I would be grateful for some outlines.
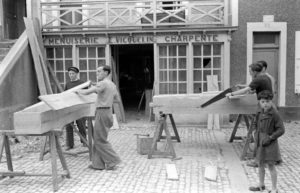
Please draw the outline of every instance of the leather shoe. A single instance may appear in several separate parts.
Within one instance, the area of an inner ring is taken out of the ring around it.
[[[251,161],[246,164],[246,165],[250,167],[258,167],[258,163],[255,162],[255,161]]]
[[[115,166],[112,166],[106,167],[106,170],[116,170],[117,168],[116,164]]]
[[[249,190],[252,191],[260,191],[265,190],[265,186],[264,185],[260,187],[259,186],[255,187],[250,187]]]
[[[103,170],[103,169],[92,167],[94,166],[90,165],[88,167],[89,169],[98,170]]]
[[[71,150],[69,149],[73,149],[73,147],[67,147],[66,146],[65,151]]]
[[[272,193],[272,190],[269,190],[268,193]],[[275,193],[278,193],[278,191],[277,189]]]

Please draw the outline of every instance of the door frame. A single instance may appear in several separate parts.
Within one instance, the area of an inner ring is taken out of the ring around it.
[[[248,84],[251,80],[251,76],[248,72],[248,65],[250,65],[253,61],[253,33],[256,32],[279,32],[279,52],[278,73],[278,105],[279,107],[284,106],[285,106],[286,102],[286,64],[287,36],[287,23],[285,22],[251,22],[247,23],[247,61],[245,70],[246,70],[247,78],[247,82]]]
[[[273,100],[272,100],[275,105],[278,105],[278,92],[279,88],[277,79],[278,80],[279,79],[278,76],[278,69],[279,63],[278,65],[279,53],[279,46],[274,46],[272,47],[253,47],[253,55],[254,57],[254,53],[271,52],[275,54],[277,56],[273,59],[277,60],[276,65],[275,64],[273,68],[273,72],[272,73],[271,66],[272,65],[268,65],[268,67],[267,71],[275,80],[274,90],[273,91],[274,95]],[[263,60],[258,58],[257,58],[257,60]],[[269,64],[268,61],[267,63]]]
[[[5,35],[3,34],[5,33],[4,30],[4,15],[3,4],[3,0],[0,0],[0,26],[2,26],[0,30],[1,30],[0,34],[0,36],[1,34],[0,39],[4,39]]]

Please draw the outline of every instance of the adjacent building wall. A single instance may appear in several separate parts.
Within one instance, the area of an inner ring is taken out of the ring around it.
[[[287,22],[287,50],[286,73],[286,102],[285,106],[300,106],[300,97],[294,93],[295,77],[295,31],[300,31],[300,16],[299,12],[300,6],[300,1],[293,0],[288,2],[284,0],[267,0],[269,1],[254,0],[250,1],[246,0],[239,0],[239,27],[237,31],[233,33],[232,37],[231,48],[231,63],[230,74],[234,75],[231,77],[230,84],[233,85],[239,83],[246,83],[246,77],[247,69],[245,68],[247,60],[247,57],[253,57],[251,56],[247,56],[247,22],[263,22],[263,15],[274,15],[274,22]]]
[[[29,45],[11,70],[9,74],[4,81],[2,85],[0,85],[0,130],[6,130],[13,129],[12,123],[13,119],[13,112],[21,110],[26,107],[37,102],[38,93],[36,77],[34,73],[33,62],[30,50]]]

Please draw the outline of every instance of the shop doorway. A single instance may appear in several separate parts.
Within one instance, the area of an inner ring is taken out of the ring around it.
[[[153,89],[154,72],[153,45],[149,44],[145,45],[118,45],[112,46],[112,54],[114,59],[116,63],[116,69],[119,80],[120,93],[122,98],[125,111],[127,117],[128,112],[135,112],[140,113],[145,112],[145,108],[147,111],[146,96],[147,95],[145,92]],[[147,113],[142,113],[147,115]]]

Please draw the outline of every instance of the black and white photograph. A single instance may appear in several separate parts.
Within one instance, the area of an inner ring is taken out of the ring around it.
[[[0,193],[224,193],[300,193],[300,1],[296,0],[57,0],[0,0]]]

